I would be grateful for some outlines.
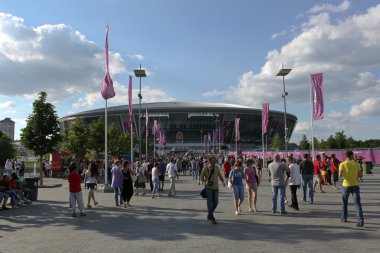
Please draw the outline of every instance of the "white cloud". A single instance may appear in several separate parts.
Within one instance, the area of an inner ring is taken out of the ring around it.
[[[226,95],[226,91],[222,90],[218,90],[214,89],[214,90],[204,92],[202,95],[205,97],[215,97],[224,96]]]
[[[288,32],[285,30],[282,31],[277,33],[272,34],[271,39],[273,40],[286,34]]]
[[[130,58],[135,59],[139,61],[140,61],[144,60],[144,56],[140,54],[136,54],[131,56],[130,57]]]
[[[15,110],[6,110],[8,111],[4,111],[3,114],[6,115],[13,115],[17,113],[17,111]]]
[[[165,91],[159,89],[151,88],[148,86],[143,86],[141,92],[143,98],[142,103],[160,102],[171,101],[175,101],[175,99],[167,95]],[[91,107],[102,101],[100,91],[96,91],[98,92],[93,92],[88,94],[83,98],[78,99],[73,105],[74,109],[82,108],[80,109]],[[114,82],[115,93],[116,93],[115,97],[109,100],[110,103],[120,105],[124,105],[128,103],[128,87],[118,84],[120,83]],[[132,103],[138,103],[138,99],[137,95],[140,91],[137,89],[132,89]]]
[[[346,0],[343,0],[341,4],[339,6],[328,3],[314,5],[310,10],[309,8],[308,13],[312,13],[327,12],[335,12],[333,13],[343,12],[347,11],[350,7],[350,1]]]
[[[355,105],[352,106],[350,112],[350,116],[353,117],[375,116],[380,116],[380,109],[379,111],[380,105],[380,98],[378,97],[376,98],[369,98],[365,99],[362,103]]]
[[[24,24],[24,20],[9,14],[0,13],[0,75],[2,79],[0,86],[1,95],[9,96],[20,95],[35,98],[34,94],[42,90],[47,92],[51,100],[59,101],[75,94],[90,92],[99,87],[105,72],[105,56],[104,49],[98,46],[79,32],[68,26],[63,24],[53,25],[48,24],[36,27],[29,27]],[[125,71],[125,63],[119,53],[110,52],[110,70],[113,77]]]
[[[14,107],[17,105],[12,101],[7,101],[5,102],[0,102],[0,109],[5,109]]]
[[[309,102],[310,83],[309,73],[324,72],[325,100],[330,102],[342,100],[342,98],[348,97],[353,100],[380,94],[380,81],[375,79],[375,73],[379,73],[380,61],[380,36],[376,36],[380,33],[380,5],[368,9],[366,13],[349,17],[334,25],[330,20],[328,13],[321,13],[316,16],[311,16],[307,22],[301,25],[302,32],[279,50],[272,50],[267,53],[266,62],[261,68],[260,72],[255,74],[251,71],[242,74],[236,86],[224,91],[224,98],[233,101],[252,106],[260,106],[262,102],[281,103],[281,96],[283,88],[281,77],[275,77],[283,62],[285,67],[293,69],[285,79],[286,87],[289,94],[287,98],[290,103],[304,103]],[[208,91],[204,93],[211,96],[220,96],[223,92]]]

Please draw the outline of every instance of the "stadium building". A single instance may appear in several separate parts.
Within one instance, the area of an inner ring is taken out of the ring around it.
[[[156,146],[158,151],[166,153],[173,151],[212,152],[227,151],[235,151],[235,134],[234,119],[240,117],[240,140],[238,143],[238,150],[243,151],[256,150],[261,149],[262,135],[262,127],[261,110],[246,106],[220,103],[190,102],[159,102],[157,103],[146,103],[141,105],[141,134],[145,140],[145,133],[146,129],[145,124],[145,110],[148,109],[148,126],[149,130],[148,143],[153,143],[154,138],[152,131],[155,119],[157,120],[159,132],[156,137]],[[124,133],[130,132],[128,105],[108,107],[108,125],[114,123],[119,130]],[[104,117],[104,108],[69,115],[60,119],[62,131],[68,127],[76,118],[80,118],[87,128],[93,121]],[[284,137],[284,112],[272,111],[269,112],[269,118],[267,140],[268,145],[270,146],[273,138],[277,135]],[[287,114],[288,137],[293,131],[297,121],[297,117],[291,114]],[[138,124],[139,104],[134,104],[132,108],[133,112],[133,116],[134,132],[139,129]],[[158,142],[159,135],[163,138]]]

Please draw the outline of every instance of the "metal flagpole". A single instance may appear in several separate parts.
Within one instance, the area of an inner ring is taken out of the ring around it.
[[[262,110],[262,142],[263,158],[263,167],[265,163],[265,150],[264,135],[263,122],[263,118],[264,114],[263,107]]]
[[[133,150],[133,125],[132,121],[130,121],[131,129],[131,137],[130,135],[131,139],[131,159],[132,169],[134,164],[134,160],[133,153],[134,153]]]
[[[108,140],[108,131],[107,110],[108,110],[107,103],[107,98],[105,101],[105,163],[104,161],[105,167],[105,185],[108,185],[108,167],[107,163],[108,161],[107,152],[108,146],[107,148]]]
[[[265,153],[267,153],[268,149],[268,134],[266,134],[265,137],[266,144],[265,145]],[[264,163],[263,166],[265,166]]]
[[[218,128],[218,135],[219,139],[218,148],[218,152],[220,155],[221,151],[220,153],[221,149],[221,138],[220,134],[221,136],[220,131],[220,125]]]
[[[153,136],[154,136],[153,140],[154,148],[154,160],[156,158],[156,154],[155,156],[156,151],[155,138],[156,140],[155,136],[155,132],[153,129],[154,133]]]
[[[238,157],[238,153],[237,138],[237,121],[235,117],[235,142],[236,156],[236,161]]]
[[[314,121],[313,112],[314,114],[313,107],[313,91],[312,84],[311,75],[309,75],[310,79],[310,94],[311,112],[311,137],[312,149],[311,156],[313,162],[314,160]]]

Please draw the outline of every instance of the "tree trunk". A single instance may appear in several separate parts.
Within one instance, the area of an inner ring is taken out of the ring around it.
[[[43,157],[41,154],[40,159],[40,185],[43,185],[43,180],[44,176],[43,172],[44,174],[43,165]]]

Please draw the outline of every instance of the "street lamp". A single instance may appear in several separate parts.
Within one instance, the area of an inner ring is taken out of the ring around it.
[[[287,137],[288,130],[287,126],[286,109],[286,97],[288,94],[288,92],[286,92],[285,85],[285,76],[289,74],[292,69],[285,69],[282,63],[282,67],[279,71],[276,76],[282,76],[283,78],[283,92],[282,96],[284,103],[284,118],[285,136],[284,135],[285,142],[285,146],[286,156],[288,156],[288,144],[287,146],[288,140],[288,135]]]
[[[135,69],[134,72],[136,77],[140,78],[140,84],[138,97],[139,99],[139,107],[138,128],[139,129],[138,133],[139,147],[139,156],[140,162],[142,158],[141,149],[141,139],[142,141],[141,132],[141,102],[142,98],[141,89],[141,79],[142,77],[146,77],[146,73],[144,69],[141,69],[141,63],[140,65],[140,69]]]

